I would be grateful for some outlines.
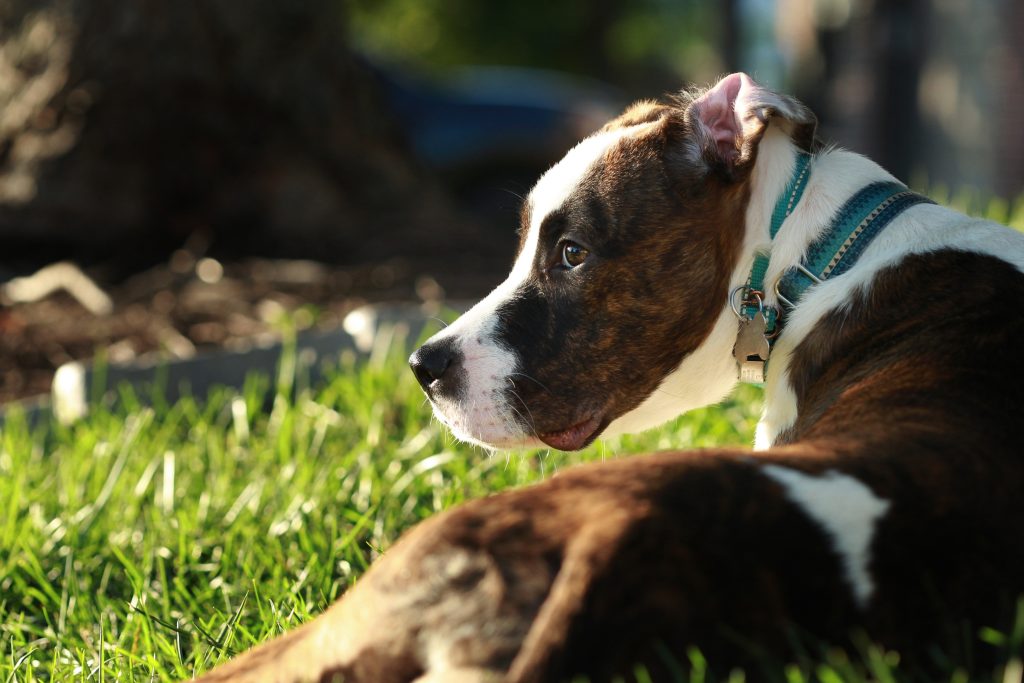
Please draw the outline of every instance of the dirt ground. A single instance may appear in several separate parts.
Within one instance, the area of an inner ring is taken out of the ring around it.
[[[170,357],[186,357],[215,348],[246,348],[259,341],[278,335],[286,318],[297,328],[327,329],[339,326],[346,313],[367,302],[433,300],[448,298],[477,298],[499,281],[504,264],[436,265],[397,260],[370,265],[343,267],[302,260],[247,259],[224,263],[179,249],[163,263],[114,284],[106,284],[96,275],[86,280],[74,266],[38,274],[43,286],[55,288],[50,294],[31,293],[34,300],[24,301],[24,281],[13,280],[0,286],[0,403],[48,393],[55,369],[65,362],[103,355],[111,362],[129,362],[143,355],[161,352]]]

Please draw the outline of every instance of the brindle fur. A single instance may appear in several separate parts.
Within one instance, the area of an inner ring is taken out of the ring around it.
[[[602,415],[602,425],[636,407],[681,360],[704,341],[721,310],[725,298],[708,297],[707,291],[724,291],[742,239],[749,185],[698,168],[683,154],[687,141],[695,137],[680,108],[646,103],[633,108],[606,129],[649,122],[650,129],[611,148],[559,210],[545,217],[532,276],[500,311],[499,340],[520,355],[524,364],[509,393],[530,408],[521,416],[537,434],[559,429],[595,414]],[[561,259],[557,248],[563,239],[574,240],[591,250],[588,260],[570,273],[550,268]],[[522,231],[525,238],[531,215],[524,213]],[[665,310],[679,311],[679,315],[665,316]]]
[[[794,351],[790,369],[800,415],[772,450],[663,453],[571,469],[539,485],[474,501],[429,520],[401,539],[342,600],[313,622],[214,671],[203,681],[331,681],[393,683],[412,681],[560,681],[582,673],[599,682],[630,674],[641,661],[658,676],[666,670],[666,652],[685,662],[686,646],[698,644],[716,671],[793,655],[807,636],[841,644],[860,630],[922,664],[937,643],[954,662],[988,654],[957,649],[982,626],[1004,626],[1013,601],[1024,589],[1024,476],[1020,431],[1024,421],[1024,380],[1018,361],[1023,329],[1024,274],[996,258],[947,250],[907,257],[817,326]],[[504,312],[507,342],[521,348],[551,393],[517,382],[540,428],[571,422],[592,395],[613,415],[634,406],[685,353],[702,342],[724,301],[707,299],[707,291],[722,292],[740,240],[748,187],[743,177],[699,173],[676,154],[692,131],[679,107],[643,104],[614,126],[649,120],[650,131],[615,148],[544,230],[537,266],[545,266],[564,227],[592,250],[582,286],[572,292],[555,277],[532,280]],[[865,611],[858,608],[842,575],[841,561],[822,529],[761,470],[767,462],[818,475],[834,471],[854,476],[893,505],[873,542],[870,568],[878,586]]]

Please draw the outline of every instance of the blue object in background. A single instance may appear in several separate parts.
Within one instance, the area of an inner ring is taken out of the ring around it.
[[[503,166],[535,163],[545,167],[560,157],[569,147],[607,121],[619,108],[622,99],[614,89],[598,82],[552,71],[511,67],[465,67],[449,72],[443,79],[429,80],[375,67],[385,94],[415,153],[427,164],[441,171],[455,171],[471,167]]]
[[[443,78],[429,79],[368,63],[380,82],[381,90],[412,152],[424,165],[432,169],[457,203],[479,221],[480,226],[493,234],[496,244],[508,241],[507,248],[512,248],[522,198],[539,176],[580,140],[593,132],[621,110],[623,98],[614,88],[595,81],[553,71],[511,67],[464,67],[450,71]]]

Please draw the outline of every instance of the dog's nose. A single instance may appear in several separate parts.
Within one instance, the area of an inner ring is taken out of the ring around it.
[[[409,364],[419,383],[425,391],[429,391],[431,386],[434,382],[443,378],[456,359],[458,353],[451,340],[443,340],[436,342],[428,342],[414,352],[409,359]]]

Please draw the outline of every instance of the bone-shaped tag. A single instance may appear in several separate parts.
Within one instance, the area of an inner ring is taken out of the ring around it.
[[[767,322],[762,311],[758,311],[751,319],[741,318],[737,337],[733,352],[738,365],[740,380],[746,382],[760,383],[764,381],[764,368],[770,354],[770,345],[766,336]]]

